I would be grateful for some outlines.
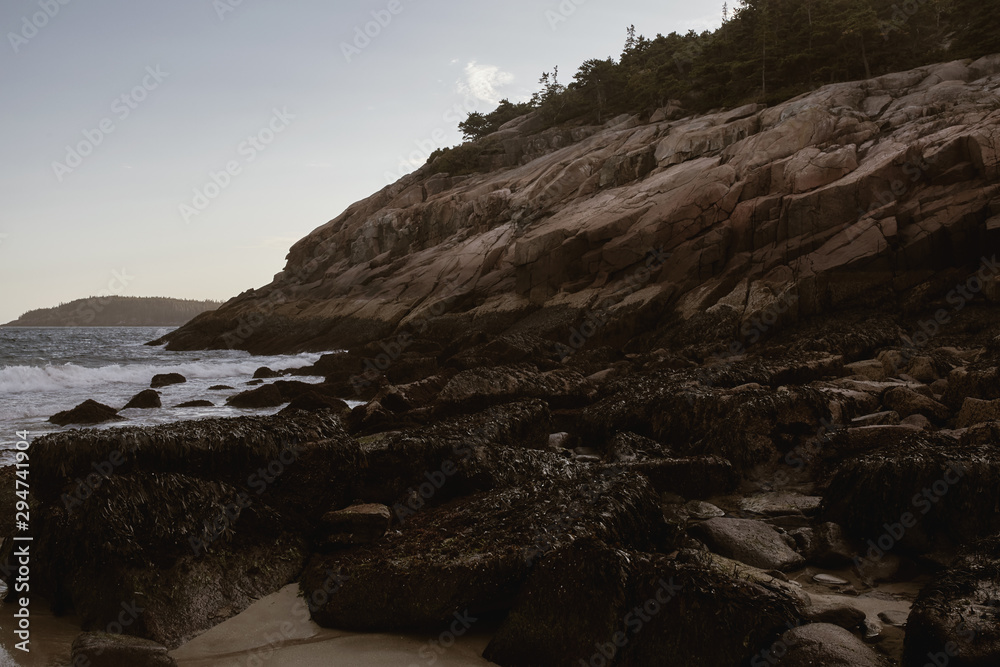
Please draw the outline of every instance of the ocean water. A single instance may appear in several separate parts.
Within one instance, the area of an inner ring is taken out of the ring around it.
[[[119,412],[126,420],[95,426],[101,428],[129,425],[149,425],[211,417],[272,414],[281,409],[236,409],[225,406],[225,398],[250,388],[246,385],[257,368],[264,366],[277,370],[310,366],[322,353],[281,356],[253,356],[241,351],[214,351],[174,352],[144,344],[169,332],[170,328],[123,327],[117,328],[0,328],[0,466],[12,463],[11,449],[18,439],[17,432],[28,431],[30,438],[75,427],[59,427],[46,420],[55,413],[73,408],[89,398],[120,409],[138,392],[148,388],[154,374],[177,372],[188,378],[186,383],[159,388],[163,408],[148,410],[130,409]],[[214,402],[215,408],[175,408],[180,403],[202,399]],[[230,385],[234,390],[208,391],[212,385]],[[322,377],[295,377],[304,382],[322,382]]]

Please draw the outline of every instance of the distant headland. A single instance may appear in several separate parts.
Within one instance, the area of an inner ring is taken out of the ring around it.
[[[1,326],[10,327],[64,327],[87,326],[181,326],[202,312],[218,309],[222,302],[209,300],[204,301],[154,297],[96,296],[64,303],[55,307],[32,310],[25,313],[17,319]]]

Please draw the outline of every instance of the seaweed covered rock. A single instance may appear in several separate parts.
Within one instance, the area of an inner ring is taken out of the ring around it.
[[[896,412],[904,418],[914,414],[920,414],[937,423],[942,424],[950,417],[951,411],[944,405],[907,387],[898,387],[888,390],[883,397],[883,402],[886,408]]]
[[[839,466],[824,494],[823,515],[866,542],[872,555],[896,548],[925,552],[955,544],[963,544],[1000,530],[1000,461],[996,444],[963,444],[948,436],[918,432],[912,433],[870,453],[848,459]]]
[[[808,388],[792,388],[776,391],[758,386],[735,391],[712,383],[735,383],[734,387],[752,380],[755,374],[735,366],[726,370],[729,374],[741,373],[737,378],[727,378],[721,371],[713,375],[687,370],[668,374],[656,373],[615,382],[607,397],[583,410],[583,429],[600,440],[609,440],[620,431],[631,431],[669,446],[677,456],[714,455],[731,461],[737,472],[770,459],[777,454],[775,442],[784,442],[789,448],[799,444],[804,437],[815,434],[821,420],[830,418],[829,400],[818,391]],[[756,373],[766,372],[755,368]]]
[[[360,446],[345,433],[333,415],[300,413],[286,416],[219,418],[174,423],[152,427],[129,427],[117,429],[72,431],[39,437],[31,444],[32,489],[40,499],[65,504],[78,501],[108,478],[137,471],[186,474],[204,479],[224,481],[254,496],[266,495],[267,503],[300,519],[320,515],[332,506],[347,504],[352,493],[354,474],[365,466]]]
[[[390,508],[384,505],[374,504],[355,505],[342,509],[331,511],[322,516],[323,532],[327,535],[326,544],[331,545],[345,545],[364,544],[373,542],[384,535],[388,529],[392,516]]]
[[[336,389],[327,384],[315,384],[294,380],[277,380],[277,381],[235,395],[227,399],[227,405],[238,408],[258,408],[275,407],[309,395],[318,395],[334,401],[339,400]]]
[[[74,425],[89,425],[102,423],[110,421],[120,421],[125,419],[118,415],[118,411],[111,407],[89,399],[72,409],[60,412],[50,417],[48,421],[59,426]]]
[[[920,593],[907,620],[903,663],[904,667],[922,667],[926,664],[940,664],[952,667],[977,667],[1000,664],[1000,538],[995,536],[980,541],[971,547],[966,554],[933,579]]]
[[[511,611],[485,651],[484,657],[503,666],[532,667],[574,667],[597,664],[639,666],[666,664],[710,666],[742,664],[760,644],[765,643],[798,617],[798,601],[782,591],[705,564],[682,563],[661,555],[615,549],[594,540],[579,540],[542,558],[522,588]]]
[[[778,640],[787,649],[777,661],[778,667],[812,667],[818,665],[825,667],[888,667],[886,662],[871,649],[849,631],[837,625],[825,623],[813,623],[790,629]]]
[[[703,499],[732,492],[737,486],[739,479],[731,462],[716,456],[697,456],[681,458],[665,458],[619,464],[621,468],[646,476],[659,493],[670,492],[689,499]]]
[[[107,477],[80,505],[65,507],[59,502],[43,503],[33,512],[34,550],[32,589],[47,599],[58,613],[72,611],[81,618],[85,628],[107,628],[116,622],[127,633],[173,646],[239,612],[255,600],[283,587],[296,577],[307,557],[306,540],[290,532],[283,517],[258,499],[251,498],[230,485],[173,473],[138,472]],[[0,552],[0,557],[10,557],[14,546],[8,542]],[[123,605],[133,612],[123,621]]]
[[[308,599],[332,571],[347,578],[337,594],[313,612],[313,619],[322,626],[358,630],[384,630],[435,625],[459,613],[479,613],[507,609],[535,562],[545,554],[580,537],[592,537],[621,548],[648,549],[659,536],[662,519],[658,498],[645,480],[623,473],[598,472],[589,476],[584,466],[567,470],[562,477],[539,480],[527,485],[463,497],[438,506],[396,514],[402,525],[371,545],[311,559],[301,579],[301,589]]]
[[[544,399],[553,407],[576,407],[587,403],[594,395],[594,388],[579,372],[569,369],[559,369],[540,373],[536,367],[528,365],[518,365],[487,368],[484,367],[463,371],[452,377],[436,397],[441,410],[477,410],[495,404],[509,401],[536,398]]]
[[[429,426],[361,438],[368,467],[358,478],[358,497],[366,501],[393,504],[416,494],[421,502],[438,503],[456,496],[520,483],[531,476],[540,475],[565,463],[559,457],[526,450],[545,448],[550,430],[551,415],[545,403],[538,399],[496,406],[477,414],[458,417]]]

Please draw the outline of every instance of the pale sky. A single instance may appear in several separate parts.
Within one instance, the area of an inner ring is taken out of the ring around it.
[[[282,269],[288,248],[301,237],[423,162],[443,130],[447,146],[461,142],[455,125],[470,111],[490,111],[500,98],[528,99],[541,73],[558,64],[564,84],[586,58],[619,57],[629,23],[645,35],[717,28],[723,3],[685,0],[508,0],[504,2],[392,0],[341,2],[315,0],[4,0],[0,8],[0,92],[0,150],[0,324],[27,311],[97,294],[225,299],[268,282]]]

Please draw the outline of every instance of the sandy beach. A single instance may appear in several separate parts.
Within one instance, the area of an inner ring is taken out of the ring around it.
[[[337,665],[364,667],[407,667],[436,665],[440,667],[494,665],[480,657],[490,638],[489,629],[482,630],[475,627],[452,643],[450,637],[426,636],[411,634],[362,634],[323,629],[295,610],[305,610],[295,583],[255,603],[242,613],[206,632],[171,652],[179,667],[231,667],[261,665],[272,667],[305,667]]]

